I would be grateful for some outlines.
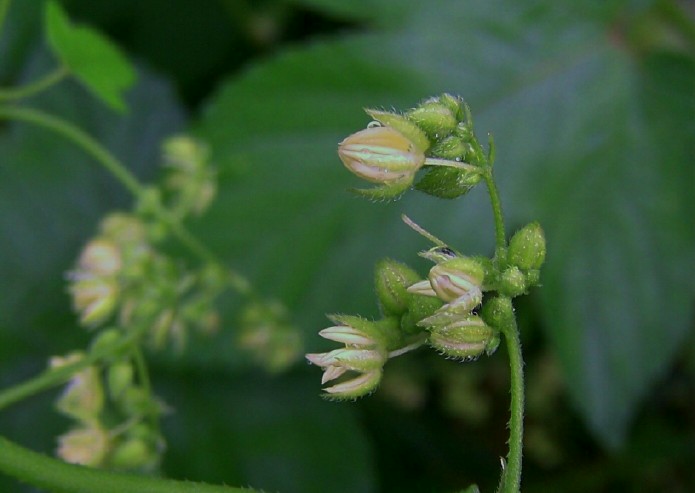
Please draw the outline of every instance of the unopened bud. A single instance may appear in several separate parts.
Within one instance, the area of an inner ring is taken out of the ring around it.
[[[451,110],[447,104],[442,103],[436,99],[425,101],[421,105],[407,113],[407,117],[413,121],[431,137],[437,138],[446,136],[455,128],[458,122],[455,113]]]
[[[440,299],[446,302],[451,302],[473,291],[480,291],[484,278],[484,270],[482,265],[475,259],[468,257],[457,257],[436,265],[430,270],[429,279],[432,289]]]
[[[393,128],[399,132],[414,144],[416,148],[423,152],[427,151],[430,145],[430,141],[424,131],[413,122],[401,114],[371,109],[365,109],[366,113],[379,123],[384,126]]]
[[[84,248],[78,261],[78,266],[81,271],[85,271],[94,276],[109,276],[115,274],[120,269],[122,264],[119,250],[116,244],[111,240],[104,238],[98,238],[90,241]]]
[[[526,292],[527,286],[527,282],[526,277],[522,271],[516,266],[514,265],[504,270],[501,275],[499,281],[499,292],[502,294],[513,298]]]
[[[94,367],[89,367],[74,374],[56,403],[56,408],[63,414],[81,421],[89,422],[97,418],[103,409],[104,403],[104,392],[98,370]]]
[[[510,241],[509,248],[509,260],[511,264],[518,266],[521,270],[539,269],[544,262],[546,253],[546,243],[544,233],[538,222],[534,222],[525,226],[514,234]]]
[[[109,440],[107,431],[95,426],[83,428],[77,428],[63,435],[58,438],[58,446],[56,453],[60,458],[69,463],[82,465],[92,467],[96,467],[101,465],[109,450]]]
[[[133,384],[134,371],[130,362],[122,361],[114,364],[109,367],[107,373],[107,381],[109,394],[114,401],[119,398],[125,390]]]
[[[74,281],[69,290],[73,298],[73,306],[76,311],[80,312],[80,323],[87,326],[96,326],[111,316],[117,304],[119,292],[118,284],[114,280],[97,277],[88,277]]]
[[[115,469],[128,470],[139,469],[157,460],[156,452],[142,439],[135,438],[131,438],[118,445],[113,451],[109,459],[109,465]]]
[[[402,315],[408,308],[408,303],[412,295],[408,293],[407,288],[416,282],[419,277],[417,273],[406,265],[390,259],[384,259],[377,264],[375,275],[375,283],[376,291],[383,313],[389,315]]]
[[[468,144],[460,137],[455,135],[451,135],[439,141],[431,148],[429,155],[439,158],[451,160],[465,161],[468,148]]]
[[[500,340],[495,338],[495,331],[479,317],[474,315],[470,315],[449,325],[432,329],[429,340],[430,345],[450,357],[466,360],[475,359],[494,345],[493,352]]]
[[[389,127],[373,127],[358,132],[348,137],[340,143],[338,153],[341,160],[346,167],[355,174],[368,181],[375,183],[387,184],[393,182],[411,181],[417,170],[424,164],[425,158],[423,152],[416,147],[414,143],[397,131]]]

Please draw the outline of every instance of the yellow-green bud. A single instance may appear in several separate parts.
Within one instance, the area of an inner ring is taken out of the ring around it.
[[[96,367],[88,367],[73,375],[63,392],[56,402],[56,408],[63,414],[84,422],[90,422],[98,418],[104,406],[104,392],[99,372]],[[84,356],[78,353],[74,353],[66,358],[52,358],[50,367],[55,368],[75,362]]]
[[[486,300],[482,306],[481,315],[485,322],[489,325],[500,330],[506,326],[514,323],[514,310],[510,298],[506,297],[493,297]]]
[[[540,269],[545,260],[546,250],[546,243],[544,233],[540,225],[536,222],[525,226],[514,234],[510,241],[509,248],[509,262],[523,270],[536,269]]]
[[[424,153],[430,147],[430,142],[426,134],[414,123],[401,114],[371,109],[365,109],[366,113],[379,123],[385,126],[393,128],[399,132],[413,143],[415,147]]]
[[[375,272],[375,285],[376,291],[383,313],[387,315],[394,315],[401,316],[408,308],[408,304],[412,295],[407,292],[407,288],[419,279],[418,274],[406,265],[390,259],[384,259],[377,264]]]
[[[449,357],[465,360],[474,359],[486,352],[491,345],[495,348],[499,342],[495,337],[495,330],[486,324],[479,316],[470,315],[448,325],[436,327],[431,330],[429,341],[430,345]]]
[[[416,172],[424,164],[425,158],[424,154],[413,142],[391,127],[372,127],[360,131],[349,136],[339,144],[338,154],[344,165],[356,175],[370,182],[385,184],[396,182],[411,182]]]
[[[434,144],[431,149],[429,155],[438,158],[452,160],[465,161],[468,145],[462,138],[454,135],[450,135]]]
[[[98,277],[87,277],[74,281],[69,290],[73,298],[73,306],[76,311],[80,312],[80,324],[93,327],[101,323],[111,316],[117,304],[119,293],[119,288],[118,283],[114,280]]]

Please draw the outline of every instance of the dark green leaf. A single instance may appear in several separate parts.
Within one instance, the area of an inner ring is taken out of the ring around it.
[[[465,4],[443,0],[418,6],[403,4],[408,16],[401,30],[358,36],[289,52],[224,85],[202,120],[199,134],[210,140],[222,171],[220,203],[200,228],[212,246],[250,274],[263,291],[280,295],[297,309],[304,329],[310,334],[322,326],[321,312],[375,312],[370,272],[376,260],[386,255],[409,263],[425,245],[397,219],[401,210],[457,248],[471,254],[491,253],[491,218],[482,185],[456,204],[408,194],[397,204],[363,204],[343,191],[355,183],[335,158],[335,146],[343,137],[365,126],[361,107],[409,108],[422,98],[447,91],[463,95],[472,108],[480,140],[488,130],[494,132],[497,145],[497,172],[510,226],[539,218],[548,235],[548,261],[542,300],[545,326],[563,365],[571,395],[596,436],[609,446],[619,444],[643,395],[668,366],[692,319],[693,280],[682,273],[692,271],[692,196],[684,184],[693,183],[687,145],[690,90],[670,91],[667,87],[691,88],[692,67],[675,60],[670,75],[663,75],[663,95],[648,97],[645,83],[656,71],[636,59],[634,53],[615,41],[612,13],[542,2],[520,3],[503,0]],[[651,114],[668,95],[670,110]],[[224,229],[240,233],[218,235]]]
[[[67,15],[58,2],[52,0],[46,3],[45,15],[46,31],[49,44],[56,55],[75,77],[83,83],[91,92],[115,110],[122,112],[127,109],[122,94],[133,85],[136,79],[136,73],[128,60],[115,45],[94,29],[82,26],[73,26]]]

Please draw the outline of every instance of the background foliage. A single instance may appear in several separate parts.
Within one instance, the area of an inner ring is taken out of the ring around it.
[[[519,307],[528,371],[529,403],[524,491],[687,491],[694,487],[695,429],[695,354],[693,348],[695,96],[695,26],[685,3],[646,0],[601,2],[529,1],[340,1],[326,0],[94,2],[75,0],[64,3],[72,17],[107,32],[139,65],[139,83],[128,95],[129,114],[116,115],[75,83],[64,83],[30,103],[62,115],[90,131],[145,180],[156,176],[160,140],[186,127],[210,144],[219,169],[220,195],[211,212],[191,226],[210,248],[253,280],[260,291],[286,302],[312,351],[325,348],[314,333],[325,325],[324,312],[376,314],[371,278],[374,262],[387,255],[426,270],[414,254],[427,245],[397,220],[402,211],[466,253],[489,253],[493,246],[491,217],[482,188],[459,202],[410,195],[395,204],[367,204],[345,191],[356,183],[335,158],[336,142],[369,122],[361,107],[407,108],[425,96],[446,91],[463,95],[473,110],[479,135],[493,131],[497,145],[497,173],[510,230],[537,218],[547,231],[549,257],[542,288]],[[234,345],[236,301],[224,302],[224,330],[213,340],[195,339],[184,354],[156,360],[154,385],[175,411],[164,423],[170,446],[163,463],[165,475],[293,492],[449,491],[474,480],[489,491],[497,474],[497,457],[504,455],[507,376],[503,353],[473,365],[457,365],[423,353],[390,363],[378,394],[350,405],[320,401],[318,371],[300,364],[285,375],[266,377]],[[75,328],[62,278],[103,212],[130,204],[118,185],[70,145],[28,126],[3,124],[0,130],[0,384],[6,386],[41,370],[48,356],[84,344],[88,336]],[[41,31],[41,2],[14,2],[0,40],[0,86],[35,80],[54,66]],[[38,450],[49,451],[65,423],[50,410],[50,395],[38,397],[2,414],[0,432]],[[0,477],[1,491],[23,491],[16,483]]]

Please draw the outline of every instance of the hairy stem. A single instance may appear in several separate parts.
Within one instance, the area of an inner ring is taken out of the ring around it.
[[[61,66],[37,80],[20,87],[10,88],[0,88],[0,101],[4,102],[23,99],[39,93],[49,88],[64,79],[70,73],[65,66]],[[3,14],[0,11],[0,16]]]
[[[487,167],[485,172],[482,175],[486,183],[491,203],[494,218],[496,245],[496,257],[502,262],[506,261],[506,236],[501,203],[497,187],[492,174],[492,167]]]
[[[501,329],[506,341],[510,367],[511,393],[509,431],[509,448],[506,463],[498,489],[499,493],[518,493],[520,489],[522,466],[524,398],[524,384],[523,361],[520,338],[512,306],[511,300],[507,300],[509,312],[505,318],[506,320]]]
[[[212,485],[187,481],[180,481],[98,470],[76,465],[68,464],[24,448],[0,436],[0,470],[10,476],[15,477],[36,487],[57,493],[125,493],[250,493],[256,491],[251,489]]]

